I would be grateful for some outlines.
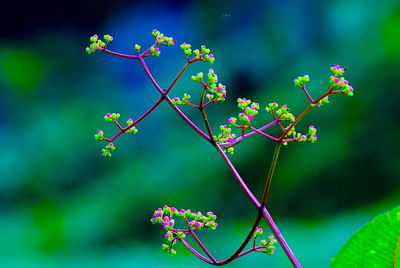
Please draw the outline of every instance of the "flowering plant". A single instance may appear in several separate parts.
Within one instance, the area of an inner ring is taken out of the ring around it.
[[[224,101],[227,96],[227,86],[222,84],[214,70],[210,68],[206,76],[201,72],[195,75],[191,76],[192,80],[200,84],[201,91],[199,104],[191,103],[189,94],[185,93],[183,97],[170,97],[170,92],[178,80],[190,65],[199,61],[207,62],[213,64],[215,59],[209,48],[203,45],[200,49],[192,50],[191,45],[186,43],[180,45],[187,60],[182,69],[171,83],[168,88],[163,89],[159,86],[149,70],[144,59],[148,57],[159,57],[161,53],[160,46],[171,46],[176,44],[174,39],[155,30],[151,33],[155,39],[154,44],[141,53],[141,45],[136,44],[134,48],[138,55],[130,55],[122,54],[109,50],[108,46],[114,39],[109,35],[104,35],[104,42],[96,34],[90,38],[91,45],[86,48],[87,53],[103,52],[124,58],[138,60],[156,89],[160,93],[160,97],[143,115],[136,119],[128,119],[124,128],[118,121],[120,114],[116,113],[108,113],[103,117],[106,121],[114,123],[120,129],[112,138],[106,138],[102,129],[94,136],[97,141],[106,141],[107,145],[102,150],[102,155],[109,158],[115,149],[114,141],[121,135],[127,133],[138,134],[137,125],[148,116],[164,101],[198,134],[215,148],[221,156],[243,190],[250,199],[257,210],[257,215],[248,234],[238,249],[228,258],[217,261],[195,233],[202,229],[215,230],[218,225],[216,221],[217,217],[213,212],[202,213],[184,209],[179,210],[174,207],[164,206],[155,211],[150,221],[154,224],[160,224],[166,231],[165,238],[167,242],[162,245],[162,249],[174,256],[176,252],[173,247],[177,241],[182,242],[192,253],[205,262],[215,265],[223,265],[251,252],[261,252],[272,255],[275,250],[275,245],[278,241],[295,268],[301,266],[265,206],[271,182],[281,146],[293,142],[308,142],[315,143],[317,139],[317,130],[313,125],[309,126],[307,133],[303,134],[294,130],[297,123],[313,108],[318,108],[328,103],[330,95],[341,93],[352,96],[354,90],[343,77],[345,69],[337,65],[331,67],[330,87],[323,95],[316,99],[312,98],[304,85],[310,81],[309,75],[300,76],[294,80],[294,85],[302,90],[306,95],[310,103],[299,116],[295,117],[286,105],[279,106],[275,101],[266,105],[265,111],[271,115],[271,121],[258,128],[253,123],[260,110],[260,104],[241,97],[237,101],[240,112],[237,117],[230,117],[225,124],[221,124],[218,135],[212,130],[205,109],[211,104]],[[276,144],[261,201],[256,198],[230,160],[228,154],[234,154],[234,146],[255,134],[260,135],[272,141]],[[179,107],[187,105],[199,111],[204,121],[205,131],[191,121],[182,111]],[[256,246],[256,239],[263,234],[263,230],[259,227],[260,221],[264,216],[273,234],[269,234],[266,239],[262,239]],[[186,240],[187,235],[191,235],[204,252],[203,254],[194,249]],[[273,125],[277,125],[282,133],[277,137],[264,132]],[[179,218],[184,224],[184,228],[177,228],[175,222]],[[245,251],[245,246],[253,239],[252,246]],[[232,130],[239,130],[236,135]]]

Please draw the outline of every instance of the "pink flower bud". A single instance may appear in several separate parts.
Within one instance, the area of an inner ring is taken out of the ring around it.
[[[248,119],[251,120],[254,118],[254,115],[250,114],[249,116],[248,114]]]

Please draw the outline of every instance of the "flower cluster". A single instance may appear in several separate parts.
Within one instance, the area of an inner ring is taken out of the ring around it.
[[[309,128],[308,134],[306,135],[302,135],[301,133],[297,133],[296,138],[296,140],[301,142],[304,141],[309,141],[313,143],[317,140],[317,134],[316,136],[317,129],[312,125],[310,125]]]
[[[263,234],[263,232],[262,228],[258,227],[257,226],[253,235],[254,237],[255,238]]]
[[[139,53],[139,52],[141,48],[141,46],[137,44],[136,43],[134,47],[135,49],[138,53]]]
[[[274,115],[276,114],[278,119],[281,121],[288,121],[293,122],[295,121],[295,117],[294,116],[290,111],[290,109],[286,106],[288,105],[282,105],[282,107],[278,109],[277,109],[279,105],[275,102],[271,103],[269,103],[267,107],[265,109],[266,111],[275,117]]]
[[[127,132],[127,133],[131,133],[135,134],[138,133],[138,129],[134,126],[130,128]],[[128,126],[132,124],[133,122],[133,121],[131,118],[127,120],[126,123]]]
[[[220,83],[217,84],[218,80],[218,75],[213,72],[215,71],[211,68],[210,67],[207,78],[208,76],[207,88],[209,93],[207,93],[206,97],[210,100],[214,99],[214,95],[216,95],[215,101],[224,101],[226,98],[226,86]],[[197,81],[198,78],[202,78],[203,74],[199,73],[193,80]]]
[[[94,36],[90,37],[90,41],[91,43],[89,47],[86,47],[86,52],[89,54],[101,49],[105,49],[108,43],[109,43],[113,41],[113,37],[109,35],[104,35],[104,41],[100,40],[98,37],[98,35],[92,35]]]
[[[102,141],[104,137],[103,138],[104,132],[101,130],[99,130],[97,134],[94,135],[95,140],[100,141]]]
[[[352,92],[354,91],[351,85],[349,85],[347,80],[343,77],[341,76],[344,74],[345,70],[345,68],[341,68],[339,65],[335,65],[331,67],[331,71],[333,75],[331,75],[330,80],[330,84],[331,82],[332,86],[339,88],[341,93],[344,93],[349,96],[353,96],[354,93]]]
[[[202,80],[203,78],[203,72],[199,72],[196,76],[194,75],[191,76],[191,79],[194,81],[200,82],[204,80]]]
[[[257,251],[266,253],[270,255],[271,255],[274,253],[275,249],[274,245],[278,242],[277,241],[271,233],[268,237],[268,241],[267,241],[264,239],[260,241],[262,251],[259,251],[257,248]],[[257,226],[253,235],[255,239],[263,234],[263,232],[262,228],[258,227]]]
[[[107,113],[104,117],[105,120],[109,122],[113,122],[117,121],[117,120],[120,116],[120,114],[118,113]]]
[[[342,68],[338,65],[332,65],[330,69],[332,73],[335,77],[339,77],[343,76],[343,75],[346,70],[346,68]]]
[[[277,242],[277,241],[271,233],[268,237],[268,241],[267,241],[264,239],[260,241],[261,247],[262,245],[263,251],[261,252],[267,253],[265,254],[271,255],[273,254],[275,250],[275,246],[274,246]]]
[[[187,54],[187,56],[192,54],[192,52],[191,45],[184,42],[184,43],[180,45],[180,47],[183,51],[186,56]]]
[[[199,60],[206,61],[212,64],[214,63],[215,59],[213,55],[214,54],[210,54],[210,49],[208,48],[204,45],[201,46],[201,51],[198,49],[196,49],[192,51],[191,46],[191,45],[184,42],[184,43],[180,45],[180,47],[183,51],[186,56],[188,56],[192,54],[193,51],[194,57],[194,58]]]
[[[115,150],[115,147],[113,143],[111,141],[106,147],[102,149],[102,156],[105,157],[111,157],[111,152]]]
[[[325,97],[320,100],[315,104],[312,104],[312,107],[320,107],[324,105],[324,104],[328,104],[330,101],[329,102],[329,97],[327,96]]]
[[[150,48],[151,55],[157,57],[161,54],[161,50],[160,52],[159,48],[152,46]]]
[[[239,120],[240,120],[249,125],[250,125],[250,121],[254,119],[254,116],[258,114],[259,106],[259,104],[251,101],[244,98],[243,99],[239,98],[237,99],[238,105],[238,107],[244,111],[238,115]]]
[[[221,125],[220,128],[221,132],[218,136],[214,136],[214,140],[219,144],[224,143],[231,143],[235,142],[235,139],[236,135],[231,133],[231,128],[229,128],[225,125]],[[225,152],[228,153],[233,154],[234,152],[234,148],[232,147],[228,147],[230,148],[225,148]]]
[[[156,30],[157,29],[153,30],[152,34],[155,38],[158,44],[169,46],[174,45],[176,43],[175,40],[174,41],[172,37],[163,36],[165,35],[159,32],[160,31]]]
[[[306,83],[310,81],[309,75],[304,75],[306,76],[300,76],[296,79],[294,79],[294,84],[297,88],[298,87],[302,88],[305,84]]]
[[[169,244],[170,245],[165,244],[161,245],[163,250],[170,253],[171,255],[175,255],[176,251],[172,248],[176,243],[176,239],[184,239],[191,231],[189,230],[196,231],[205,228],[211,230],[215,230],[218,225],[215,221],[217,217],[213,212],[208,212],[205,216],[200,212],[191,212],[190,208],[189,210],[182,209],[179,211],[174,207],[170,207],[166,205],[162,208],[158,208],[154,213],[150,221],[154,224],[159,223],[167,231],[165,237]],[[175,221],[174,216],[184,219],[189,229],[184,230],[180,229],[174,229]]]
[[[183,105],[187,104],[189,100],[191,97],[191,95],[189,95],[186,93],[184,93],[184,98],[183,96],[182,100],[178,97],[173,98],[172,101],[173,105]]]

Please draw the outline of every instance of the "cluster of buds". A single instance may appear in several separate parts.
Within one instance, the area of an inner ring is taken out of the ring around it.
[[[253,235],[255,239],[256,238],[261,235],[263,234],[263,232],[262,228],[258,227],[257,226]]]
[[[159,48],[152,46],[150,48],[151,55],[157,57],[161,54],[161,50],[160,52]]]
[[[277,109],[279,105],[275,102],[271,103],[269,103],[265,110],[272,115],[276,114],[281,121],[288,121],[293,122],[295,121],[295,117],[294,116],[290,111],[290,110],[286,105],[282,105],[282,107],[278,109]]]
[[[176,43],[175,40],[174,41],[172,37],[163,36],[165,35],[161,33],[157,30],[153,30],[152,34],[155,38],[157,42],[157,46],[159,44],[169,46],[174,45]]]
[[[287,106],[288,105],[282,105],[282,107],[276,110],[276,114],[277,114],[279,119],[283,121],[288,121],[292,122],[295,121],[295,117],[294,116],[290,111]]]
[[[211,97],[212,99],[213,95],[212,94],[215,94],[216,96],[216,100],[219,101],[225,101],[226,97],[226,86],[220,83],[218,83],[218,85],[215,83],[211,83],[208,89],[208,92],[213,93],[208,95],[207,98]]]
[[[215,230],[219,224],[215,222],[216,218],[216,215],[212,212],[208,212],[207,215],[203,215],[201,212],[193,213],[189,212],[188,214],[191,219],[188,223],[189,228],[195,231],[198,230],[202,229],[203,227],[207,228],[211,230]]]
[[[234,117],[230,117],[227,121],[229,127],[233,127],[236,126],[237,118]]]
[[[139,53],[139,52],[141,48],[141,46],[137,44],[136,43],[134,47],[135,49],[138,53]]]
[[[173,98],[172,101],[173,105],[183,105],[187,104],[189,100],[191,97],[191,95],[189,95],[186,93],[184,93],[184,98],[183,96],[182,100],[178,97]]]
[[[102,141],[104,137],[103,134],[104,136],[104,132],[101,130],[99,130],[97,134],[94,135],[95,140],[100,141]]]
[[[349,85],[347,80],[343,77],[342,76],[344,73],[346,69],[345,68],[341,68],[339,65],[335,65],[331,67],[331,71],[333,75],[331,75],[330,80],[331,85],[340,89],[340,92],[344,93],[349,96],[353,96],[354,93],[352,92],[354,91],[351,85]]]
[[[204,60],[212,64],[214,63],[215,59],[213,55],[214,54],[210,54],[210,49],[206,48],[205,45],[202,45],[201,48],[202,52],[200,53],[204,56]]]
[[[111,141],[106,147],[102,149],[102,156],[105,157],[111,157],[111,152],[115,150],[115,147],[113,143]]]
[[[191,46],[191,45],[184,42],[184,43],[180,45],[180,47],[183,51],[186,56],[188,56],[192,54],[193,51],[194,57],[194,58],[199,60],[206,61],[212,64],[214,63],[215,59],[213,55],[214,54],[210,54],[210,49],[208,48],[204,45],[201,46],[201,51],[198,49],[196,49],[192,51]]]
[[[138,133],[138,129],[134,126],[130,128],[127,132],[127,133],[131,133],[135,134]],[[127,120],[126,123],[128,126],[132,124],[133,122],[133,121],[131,118]]]
[[[191,45],[186,43],[184,43],[180,45],[180,47],[183,51],[186,56],[187,54],[187,56],[192,54],[192,52]]]
[[[294,79],[294,84],[297,88],[298,87],[302,88],[306,83],[310,81],[309,75],[305,75],[303,76],[299,76],[298,78]]]
[[[117,121],[120,116],[120,114],[118,113],[107,113],[104,117],[105,120],[109,122],[113,122]]]
[[[271,255],[273,254],[275,250],[275,246],[274,246],[277,242],[277,241],[271,233],[268,237],[268,241],[267,241],[264,239],[260,241],[261,247],[262,245],[263,251],[261,252],[267,253],[265,254]]]
[[[254,116],[258,114],[259,106],[259,104],[254,102],[251,102],[251,100],[246,100],[244,97],[243,99],[239,98],[237,99],[238,105],[238,107],[243,110],[243,112],[238,114],[240,115],[237,117],[242,121],[249,124],[250,126],[250,121],[254,119]]]
[[[316,136],[317,129],[312,125],[310,125],[309,128],[308,134],[306,135],[302,135],[301,133],[297,133],[296,138],[296,140],[301,142],[305,141],[309,141],[313,143],[317,140],[317,134]]]
[[[94,36],[90,37],[90,41],[91,43],[89,47],[86,47],[86,51],[89,55],[90,54],[98,50],[106,48],[107,44],[113,41],[113,37],[109,35],[104,35],[104,41],[100,40],[98,37],[98,35],[92,35]]]
[[[231,143],[235,142],[235,139],[236,135],[231,133],[231,128],[229,128],[225,125],[221,125],[220,128],[221,132],[218,136],[214,136],[214,140],[219,144],[224,143]],[[233,154],[234,152],[234,148],[232,147],[228,147],[230,148],[226,148],[225,151],[227,153]]]
[[[209,93],[206,94],[206,97],[210,100],[214,99],[214,95],[216,95],[216,101],[224,101],[226,98],[226,86],[220,83],[217,84],[218,80],[218,76],[211,67],[208,73],[208,80],[207,84],[208,86],[207,88]],[[198,73],[196,77],[192,77],[193,80],[198,81],[197,79],[202,79],[203,75],[202,73]]]
[[[188,233],[190,233],[189,229],[187,230],[178,230],[174,229],[175,223],[174,216],[184,219],[190,229],[194,231],[204,228],[211,230],[215,230],[218,225],[215,221],[217,217],[213,212],[208,212],[205,216],[200,212],[193,212],[189,209],[182,209],[179,211],[174,207],[170,207],[166,205],[162,208],[158,208],[153,214],[153,216],[150,221],[154,224],[161,224],[166,231],[165,238],[168,241],[169,245],[165,244],[161,245],[163,250],[170,253],[171,255],[175,255],[176,251],[172,248],[176,243],[176,239],[184,239]]]
[[[313,107],[320,107],[324,105],[324,104],[328,104],[329,102],[329,97],[327,96],[323,98],[316,103],[317,104],[312,104]]]
[[[194,81],[200,82],[204,80],[202,80],[203,78],[203,74],[204,73],[200,72],[195,76],[196,75],[191,76],[191,79]]]
[[[277,242],[277,241],[271,233],[268,237],[268,241],[267,241],[264,239],[260,241],[261,246],[262,250],[261,252],[268,253],[266,254],[272,255],[275,250],[275,246],[274,246]],[[257,226],[253,235],[255,239],[263,234],[263,232],[262,228],[258,227]]]
[[[346,68],[342,68],[338,65],[332,65],[330,69],[332,73],[335,77],[339,77],[343,76],[343,75],[346,70]]]

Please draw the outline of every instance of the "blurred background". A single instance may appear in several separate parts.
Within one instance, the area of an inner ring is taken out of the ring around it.
[[[137,118],[160,97],[138,62],[100,53],[88,55],[84,52],[91,35],[111,34],[115,38],[109,49],[133,55],[135,42],[146,48],[153,44],[152,30],[156,29],[177,40],[177,46],[161,47],[161,57],[145,59],[160,86],[166,88],[186,62],[179,45],[185,41],[197,49],[204,43],[216,57],[215,64],[201,63],[192,64],[169,95],[182,97],[185,91],[198,100],[201,88],[189,78],[200,71],[206,73],[211,66],[227,88],[227,101],[208,107],[208,115],[214,131],[230,117],[239,113],[236,103],[237,97],[245,97],[260,103],[262,110],[270,101],[287,104],[296,116],[306,107],[308,101],[304,93],[293,85],[293,79],[300,75],[310,74],[309,92],[316,98],[329,88],[330,65],[335,64],[347,67],[346,77],[355,90],[355,96],[334,95],[329,105],[311,111],[295,129],[305,133],[311,123],[319,130],[317,144],[294,143],[282,148],[267,204],[269,210],[292,249],[304,267],[326,267],[352,233],[378,214],[400,204],[399,76],[400,72],[400,1],[246,1],[39,1],[5,1],[2,5],[0,47],[0,136],[2,143],[0,155],[0,267],[209,267],[180,245],[176,246],[177,256],[171,257],[160,250],[164,239],[163,229],[148,222],[154,210],[165,204],[205,212],[212,210],[218,217],[219,228],[214,232],[199,232],[200,237],[218,259],[226,258],[240,245],[256,216],[255,209],[215,150],[195,133],[168,105],[163,104],[139,125],[137,135],[124,135],[115,141],[116,149],[109,160],[100,155],[105,144],[94,141],[93,135],[101,128],[109,138],[119,131],[113,124],[104,121],[103,116],[109,112],[119,112],[122,124],[129,118]],[[274,143],[254,135],[237,146],[231,159],[256,195],[261,197]],[[282,249],[278,247],[273,257],[254,252],[226,266],[241,267],[247,264],[281,268],[291,266]],[[199,112],[184,106],[183,110],[195,122],[202,124]],[[259,126],[271,119],[261,111],[255,124]],[[265,235],[269,233],[267,223],[262,221]],[[270,133],[278,136],[279,130],[275,129]]]

